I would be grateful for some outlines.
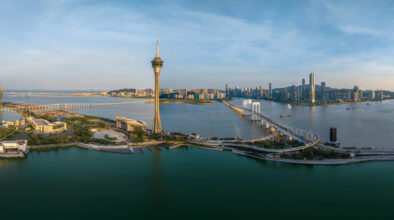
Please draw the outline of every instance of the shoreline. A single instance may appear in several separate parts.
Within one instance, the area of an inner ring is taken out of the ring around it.
[[[295,164],[306,165],[326,165],[330,166],[335,165],[345,165],[359,163],[371,162],[388,161],[394,161],[394,155],[388,155],[390,156],[380,157],[359,158],[343,159],[333,159],[313,160],[298,160],[282,158],[277,158],[269,156],[264,157],[265,159],[266,160],[276,162]]]
[[[289,159],[277,157],[270,155],[264,155],[266,156],[252,154],[249,152],[243,151],[236,149],[231,149],[232,153],[237,155],[244,156],[255,159],[263,161],[269,161],[281,163],[304,165],[313,165],[332,166],[347,165],[359,163],[374,162],[390,161],[394,161],[394,155],[390,155],[382,157],[383,156],[377,157],[379,156],[364,158],[357,157],[359,158],[343,159],[334,159],[312,160],[301,160]]]
[[[307,103],[298,103],[286,102],[278,101],[270,99],[262,98],[257,98],[239,97],[233,97],[231,98],[250,99],[261,100],[270,101],[275,103],[288,104],[296,106],[312,107],[327,106],[343,105],[352,104],[359,104],[373,102],[379,102],[391,100],[394,100],[394,98],[388,98],[381,100],[364,100],[356,102],[348,102],[350,101],[345,102],[341,102],[323,103],[317,103],[313,104]]]
[[[55,150],[62,149],[66,149],[72,147],[76,147],[90,150],[94,150],[107,152],[120,153],[132,153],[132,150],[129,149],[129,146],[125,145],[106,145],[92,144],[94,143],[87,144],[80,142],[71,142],[73,143],[59,144],[38,145],[29,146],[29,150],[38,152]]]
[[[366,100],[355,102],[349,102],[331,103],[323,103],[315,104],[311,105],[310,103],[286,103],[288,104],[292,104],[298,106],[314,107],[315,106],[326,106],[345,105],[360,104],[376,102],[380,102],[388,100],[394,100],[392,99],[385,99],[383,100]]]
[[[358,157],[347,159],[333,159],[311,160],[300,160],[284,158],[267,154],[266,155],[256,154],[256,152],[245,151],[229,147],[215,147],[201,144],[197,145],[185,142],[179,145],[198,148],[200,149],[220,152],[229,151],[234,154],[251,158],[263,161],[269,161],[281,163],[304,165],[317,165],[330,166],[347,165],[351,164],[371,162],[394,161],[394,155],[378,156]],[[165,147],[163,142],[145,144],[141,143],[138,145],[136,144],[132,146],[124,145],[111,145],[87,144],[79,142],[71,142],[73,143],[59,144],[37,145],[29,146],[29,149],[27,153],[22,155],[22,153],[1,155],[0,159],[23,159],[27,158],[29,152],[45,152],[63,149],[68,149],[74,147],[89,150],[94,150],[107,153],[130,154],[134,154],[135,150],[147,148],[151,147],[156,148],[160,148]],[[175,149],[166,147],[170,150]]]
[[[390,100],[394,100],[394,98],[388,98],[380,100],[363,100],[356,102],[348,102],[350,101],[343,102],[321,103],[310,104],[306,102],[300,103],[285,102],[264,98],[242,97],[233,96],[235,97],[229,97],[231,98],[252,99],[270,101],[277,103],[288,104],[296,106],[312,107],[325,106],[329,106],[359,104],[371,102],[380,102]],[[151,103],[150,101],[154,99],[154,97],[143,96],[137,97],[123,97],[117,96],[103,95],[95,93],[47,93],[40,96],[52,96],[59,95],[63,96],[86,97],[104,97],[121,98],[125,99],[129,98],[142,99],[147,99],[147,103]],[[170,104],[171,102],[186,103],[190,104],[207,105],[213,104],[214,101],[222,101],[219,99],[212,99],[214,100],[207,99],[202,100],[198,99],[199,100],[191,99],[176,99],[162,98],[160,100],[161,104]]]
[[[162,98],[164,99],[159,99],[161,105],[162,104],[170,104],[174,102],[179,103],[183,103],[199,105],[209,105],[214,103],[212,102],[216,100],[203,100],[185,99],[174,99]],[[149,98],[139,98],[142,99],[147,99],[145,103],[153,104],[154,103],[154,99],[151,97]],[[121,98],[120,96],[119,98]]]

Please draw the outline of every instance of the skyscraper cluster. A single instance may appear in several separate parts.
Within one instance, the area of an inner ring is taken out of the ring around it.
[[[307,85],[305,78],[303,78],[300,85],[292,85],[288,87],[272,89],[272,83],[269,83],[269,89],[263,89],[262,85],[255,88],[244,88],[236,87],[231,90],[226,83],[226,93],[227,97],[236,97],[259,98],[269,99],[280,102],[296,103],[322,104],[327,103],[356,102],[370,100],[381,100],[385,98],[384,91],[378,91],[376,92],[371,90],[361,91],[357,85],[352,89],[338,89],[327,87],[326,82],[322,81],[320,84],[316,84],[316,74],[312,72],[309,75],[309,82]]]
[[[255,88],[250,88],[244,87],[246,88],[241,88],[237,86],[233,88],[231,88],[226,85],[226,96],[229,97],[238,97],[257,98],[263,98],[268,99],[272,98],[272,92],[273,92],[271,83],[269,83],[269,88],[267,89],[265,89],[261,86],[259,86]]]

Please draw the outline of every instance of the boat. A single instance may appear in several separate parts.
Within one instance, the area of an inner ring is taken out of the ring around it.
[[[289,103],[288,105],[288,109],[292,109],[292,107]]]
[[[292,117],[292,115],[280,115],[281,119],[282,118]]]

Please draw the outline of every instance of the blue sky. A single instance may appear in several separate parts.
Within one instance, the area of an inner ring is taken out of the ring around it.
[[[154,55],[156,35],[160,38],[160,54],[165,63],[161,75],[161,88],[224,88],[224,84],[245,87],[268,86],[268,82],[272,82],[274,87],[281,87],[299,83],[311,72],[316,72],[317,82],[326,81],[328,87],[350,88],[357,84],[362,89],[394,89],[394,1],[338,1],[300,0],[266,1],[231,0],[215,1],[210,0],[188,1],[183,0],[161,1],[47,0],[1,0],[0,6],[0,85],[10,89],[112,89],[130,87],[151,88],[154,80],[150,62]]]

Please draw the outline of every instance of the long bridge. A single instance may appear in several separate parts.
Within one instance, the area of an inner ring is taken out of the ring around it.
[[[110,103],[61,103],[57,104],[37,105],[18,105],[15,107],[10,107],[4,106],[0,108],[0,112],[14,112],[33,111],[37,111],[56,110],[61,109],[65,110],[74,109],[88,108],[97,107],[102,107],[120,105],[129,104],[142,103],[147,101],[145,100],[139,100],[137,101],[122,102]]]
[[[363,156],[376,155],[394,155],[394,150],[390,149],[379,148],[373,149],[348,149],[330,146],[320,143],[320,138],[318,134],[314,132],[302,130],[295,128],[290,127],[290,126],[277,121],[262,113],[258,111],[253,108],[234,105],[227,102],[222,102],[227,106],[242,115],[246,115],[250,116],[252,120],[261,120],[262,125],[270,126],[283,133],[288,136],[305,143],[303,146],[284,149],[271,149],[263,148],[252,145],[244,144],[247,143],[253,143],[256,139],[243,142],[234,143],[224,142],[222,146],[235,146],[253,149],[258,151],[278,153],[290,152],[302,150],[306,149],[312,146],[327,151],[332,151],[340,153],[344,153]]]
[[[83,94],[83,92],[79,93],[80,92],[71,93],[63,92],[65,93],[47,92],[4,92],[3,96],[6,97],[12,98],[13,97],[64,97],[75,96],[75,94]],[[86,92],[87,93],[91,94],[92,93]]]
[[[231,104],[227,102],[222,102],[227,106],[242,115],[249,115],[253,121],[257,121],[267,128],[271,128],[272,133],[270,135],[250,140],[234,140],[212,141],[204,140],[205,144],[216,146],[231,147],[238,147],[252,149],[258,151],[272,153],[281,153],[298,151],[306,149],[314,146],[319,143],[320,138],[318,134],[314,132],[293,128],[288,125],[286,125],[275,120],[257,110],[256,105],[252,105],[252,108],[243,107]],[[304,143],[304,145],[298,147],[294,147],[281,149],[274,149],[264,148],[253,145],[253,143],[268,140],[275,138],[275,136],[280,134],[281,132],[287,136]]]

